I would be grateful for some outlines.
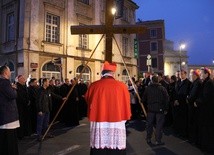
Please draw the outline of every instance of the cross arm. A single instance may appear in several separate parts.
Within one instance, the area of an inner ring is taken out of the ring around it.
[[[85,34],[105,34],[105,26],[103,25],[87,25],[81,26],[77,25],[79,26],[71,26],[71,33],[72,35]]]
[[[139,33],[143,33],[148,29],[144,26],[140,25],[113,25],[110,29],[108,28],[104,25],[87,25],[81,26],[77,25],[79,26],[71,26],[71,33],[72,35],[85,34],[105,34],[109,33],[116,34],[130,34]]]
[[[113,25],[113,34],[132,34],[139,33],[137,34],[141,33],[143,33],[148,29],[144,26],[140,25]]]

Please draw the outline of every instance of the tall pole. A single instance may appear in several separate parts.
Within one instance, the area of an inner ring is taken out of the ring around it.
[[[180,61],[179,59],[180,63],[179,61],[180,68],[180,72],[182,68],[182,63],[181,58],[182,54],[181,56],[182,49],[183,49],[187,46],[184,44],[180,44],[179,49],[180,47],[179,56]]]
[[[106,1],[106,10],[105,19],[106,29],[108,32],[106,34],[106,40],[105,44],[106,48],[105,55],[105,60],[110,61],[108,62],[112,62],[112,43],[113,33],[112,29],[113,27],[114,15],[113,15],[111,10],[114,6],[114,0],[108,0],[108,4],[107,1],[107,0]]]
[[[178,47],[180,48],[179,55],[179,69],[181,72],[182,67],[181,69],[182,65],[181,67],[181,45]]]

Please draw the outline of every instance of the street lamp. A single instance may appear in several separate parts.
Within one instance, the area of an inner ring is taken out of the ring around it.
[[[186,45],[184,44],[180,44],[179,49],[180,49],[179,53],[180,51],[179,55],[180,63],[179,61],[180,68],[180,72],[182,68],[181,65],[182,67],[181,57],[181,53],[184,48],[185,50]]]
[[[112,15],[115,15],[117,11],[115,7],[114,7],[111,9]]]

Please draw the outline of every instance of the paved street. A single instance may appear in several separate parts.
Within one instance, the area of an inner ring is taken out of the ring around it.
[[[45,139],[42,143],[36,141],[35,137],[28,137],[20,141],[19,144],[20,155],[89,155],[89,124],[86,118],[85,120],[80,121],[80,125],[74,128],[66,128],[57,124],[53,125],[52,133],[56,136],[53,138],[49,138]],[[149,146],[145,141],[145,135],[146,137],[145,128],[145,121],[132,121],[127,126],[127,155],[190,155],[188,154],[195,155],[203,155],[203,153],[198,149],[190,144],[186,141],[175,137],[169,132],[171,131],[166,131],[166,133],[163,137],[163,140],[166,144],[162,146]]]

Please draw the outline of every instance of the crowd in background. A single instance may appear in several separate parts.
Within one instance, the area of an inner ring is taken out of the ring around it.
[[[19,114],[20,128],[18,128],[18,138],[21,139],[25,137],[25,136],[29,136],[33,134],[37,135],[40,142],[42,136],[47,128],[50,121],[52,121],[58,111],[64,100],[66,101],[56,120],[64,124],[68,127],[71,127],[79,125],[79,120],[80,120],[87,115],[87,105],[84,98],[84,94],[86,93],[88,86],[88,82],[84,83],[82,79],[78,81],[75,79],[70,80],[66,78],[63,83],[53,77],[52,79],[42,78],[37,81],[37,79],[33,78],[30,79],[27,87],[26,80],[23,75],[18,75],[16,84],[17,88],[17,98],[16,100]],[[68,98],[66,98],[70,90],[75,83],[75,85],[71,93]],[[54,136],[49,134],[50,137]]]
[[[204,67],[199,70],[193,71],[190,78],[188,78],[187,72],[183,70],[170,77],[164,75],[160,73],[155,74],[145,73],[144,78],[137,81],[133,78],[132,81],[134,81],[139,94],[140,94],[142,103],[146,109],[147,113],[151,112],[150,106],[145,98],[145,93],[149,86],[153,83],[151,79],[154,76],[158,76],[158,80],[159,84],[163,86],[166,90],[169,96],[168,104],[165,108],[160,111],[155,113],[165,113],[165,120],[164,124],[165,128],[169,127],[173,129],[175,135],[186,140],[187,139],[190,143],[199,147],[202,151],[209,152],[213,152],[214,136],[214,124],[213,126],[214,118],[214,80],[211,76],[211,72],[208,68]],[[133,87],[130,81],[127,83],[131,98],[132,119],[141,119],[145,118],[145,113],[144,115],[142,111],[137,98],[134,96],[134,92]],[[156,103],[155,97],[157,100],[158,96],[153,90],[153,97],[149,100],[154,100]],[[156,121],[154,126],[157,128],[158,121],[160,121],[159,117],[156,117]],[[148,128],[149,117],[147,115],[147,130]],[[147,139],[147,142],[150,143],[150,139]]]
[[[163,113],[165,118],[164,125],[166,127],[171,127],[178,137],[188,139],[190,143],[194,144],[204,151],[213,151],[214,137],[214,124],[213,126],[214,118],[214,81],[211,77],[211,71],[207,68],[202,68],[199,72],[199,70],[192,71],[191,80],[187,77],[187,72],[183,70],[170,77],[160,73],[156,74],[145,73],[143,78],[141,78],[137,81],[133,78],[127,82],[127,87],[129,91],[132,116],[131,120],[142,119],[146,119],[145,115],[140,104],[142,102],[147,112],[154,112],[149,107],[147,98],[149,95],[145,93],[150,85],[155,81],[160,85],[164,87],[169,98],[165,102],[165,109],[161,109],[161,113]],[[54,78],[50,79],[42,78],[38,80],[34,78],[29,79],[27,84],[24,75],[19,75],[15,84],[17,93],[16,104],[17,102],[20,126],[17,130],[18,138],[20,139],[33,134],[39,135],[37,140],[41,140],[41,136],[47,128],[50,120],[51,122],[65,99],[66,102],[59,115],[56,121],[59,121],[67,126],[71,127],[79,125],[79,120],[87,116],[87,104],[84,97],[90,83],[89,81],[85,82],[82,79],[78,80],[74,78],[70,80],[66,78],[62,84],[60,80]],[[75,85],[71,95],[67,96],[73,85]],[[137,97],[135,91],[137,91],[140,97],[140,101]],[[152,82],[152,76],[157,76],[158,79],[153,78]],[[153,94],[154,99],[158,97]]]
[[[145,119],[145,115],[142,110],[142,108],[136,95],[134,88],[138,91],[141,100],[147,112],[152,111],[148,109],[148,104],[144,97],[146,88],[152,84],[152,78],[155,74],[158,77],[158,83],[164,87],[168,94],[169,98],[166,102],[166,109],[163,110],[163,114],[166,110],[164,125],[166,127],[172,127],[175,134],[179,137],[188,139],[190,143],[198,146],[203,150],[211,150],[210,145],[214,143],[213,133],[214,129],[212,123],[214,120],[214,88],[213,79],[211,79],[211,74],[210,70],[206,68],[202,68],[200,71],[198,70],[193,71],[190,78],[187,77],[187,72],[183,70],[170,77],[159,73],[156,74],[145,73],[143,78],[140,78],[137,82],[133,77],[131,81],[127,81],[127,86],[130,93],[130,100],[132,116],[131,120],[140,119]],[[49,80],[47,88],[51,97],[51,101],[47,111],[51,114],[48,119],[52,120],[56,114],[63,101],[74,83],[77,83],[68,99],[67,99],[66,103],[57,119],[59,121],[63,123],[67,126],[74,126],[79,125],[79,120],[87,116],[87,105],[84,98],[86,92],[89,84],[81,80],[72,79],[70,80],[66,78],[62,84],[58,79],[53,78]],[[41,89],[44,84],[44,79],[39,80],[32,78],[29,82],[29,86],[27,87],[25,78],[21,75],[17,77],[17,91],[18,95],[17,100],[18,111],[19,111],[20,128],[18,128],[18,138],[21,139],[25,136],[28,136],[34,133],[38,134],[38,127],[39,123],[38,116],[39,109],[38,108],[38,99],[41,98]],[[157,95],[153,95],[154,98],[157,98]],[[134,87],[132,83],[134,82]]]

